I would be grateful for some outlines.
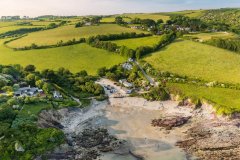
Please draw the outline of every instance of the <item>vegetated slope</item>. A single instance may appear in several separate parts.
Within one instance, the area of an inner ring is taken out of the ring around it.
[[[104,50],[93,48],[85,44],[79,44],[75,45],[50,49],[33,50],[23,51],[14,51],[10,49],[6,48],[2,45],[0,47],[0,64],[6,64],[4,65],[13,64],[20,64],[24,66],[31,64],[35,65],[38,70],[49,69],[57,69],[63,67],[68,69],[73,72],[78,72],[82,70],[86,70],[89,74],[96,74],[98,68],[105,67],[110,67],[116,64],[118,64],[124,61],[124,58],[118,55],[108,52]]]
[[[193,85],[189,84],[184,84],[168,83],[168,87],[172,93],[180,92],[184,94],[180,96],[184,96],[192,98],[198,99],[198,98],[207,100],[214,104],[216,109],[219,114],[225,113],[226,114],[237,112],[240,112],[240,99],[239,94],[240,96],[240,90],[229,89],[225,88],[211,88],[200,86]]]
[[[179,40],[174,43],[164,48],[160,51],[152,54],[145,58],[146,61],[153,65],[154,68],[164,71],[168,71],[182,75],[186,75],[194,78],[197,77],[209,81],[229,82],[234,83],[240,83],[240,74],[239,70],[240,66],[240,55],[234,53],[226,50],[207,45],[196,42]]]
[[[37,44],[38,45],[51,45],[55,44],[61,40],[65,42],[69,40],[82,38],[96,35],[117,34],[124,32],[131,32],[142,33],[143,31],[128,28],[122,27],[118,25],[112,24],[102,24],[104,25],[75,28],[75,26],[73,25],[69,25],[61,27],[54,29],[36,32],[32,33],[27,36],[12,42],[8,44],[10,47],[17,48],[22,47],[29,46],[33,43]]]
[[[223,23],[228,24],[232,26],[240,26],[240,8],[238,9],[222,9],[210,10],[206,11],[204,15],[202,16],[201,17],[202,20],[209,22]]]
[[[183,11],[169,12],[161,13],[161,14],[169,16],[173,16],[178,15],[186,16],[192,18],[196,18],[202,16],[205,12],[205,10],[185,10]]]
[[[123,14],[123,16],[125,16],[129,17],[133,19],[135,18],[146,19],[152,19],[156,21],[160,19],[164,20],[166,23],[167,19],[168,21],[170,17],[167,15],[165,15],[157,13],[137,13],[135,14]]]
[[[137,47],[144,46],[150,46],[150,47],[158,43],[161,37],[162,36],[150,36],[152,37],[136,38],[135,38],[123,40],[112,41],[112,42],[117,44],[119,46],[125,46],[131,49],[136,49]]]
[[[204,41],[209,40],[212,38],[236,38],[239,36],[233,33],[227,32],[213,32],[211,33],[204,33],[190,34],[184,35],[188,37],[188,36],[195,37]]]

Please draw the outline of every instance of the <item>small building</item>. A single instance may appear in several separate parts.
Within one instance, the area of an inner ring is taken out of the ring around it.
[[[132,88],[133,86],[133,84],[128,82],[126,79],[121,79],[123,80],[119,80],[119,84],[120,83],[124,86],[128,88]]]
[[[42,92],[44,91],[36,87],[32,87],[28,86],[28,87],[19,88],[15,93],[14,91],[14,96],[18,97],[21,96],[36,96],[38,94],[44,93]]]
[[[53,96],[55,99],[59,99],[63,98],[63,97],[60,92],[56,91],[53,92]]]
[[[87,22],[86,21],[85,26],[91,26],[93,24],[91,22]]]
[[[129,63],[124,63],[123,65],[122,63],[122,67],[127,70],[132,70],[133,66]]]
[[[129,58],[128,61],[129,62],[134,62],[134,59],[133,58]]]

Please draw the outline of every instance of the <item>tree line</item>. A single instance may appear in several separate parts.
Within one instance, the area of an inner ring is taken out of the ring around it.
[[[161,39],[160,40],[157,44],[152,47],[146,46],[141,46],[134,50],[129,48],[125,46],[118,46],[115,43],[106,41],[102,41],[97,38],[99,36],[94,37],[90,37],[86,42],[93,47],[104,49],[111,52],[115,52],[121,55],[122,56],[130,58],[135,58],[139,59],[144,56],[155,51],[156,51],[174,41],[176,37],[176,35],[174,32],[170,32],[172,33],[162,35]]]
[[[238,38],[225,39],[223,38],[213,38],[205,43],[221,48],[226,49],[231,51],[236,52],[239,54],[240,54],[240,39]]]

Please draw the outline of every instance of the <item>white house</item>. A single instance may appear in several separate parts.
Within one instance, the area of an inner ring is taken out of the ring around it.
[[[127,70],[130,70],[134,67],[129,63],[125,63],[121,65],[123,66],[122,67]]]
[[[14,91],[14,96],[18,97],[21,96],[36,96],[38,94],[44,93],[42,92],[44,91],[38,88],[34,87],[31,88],[29,85],[28,87],[24,87],[19,89],[15,92]]]
[[[53,97],[56,99],[60,99],[64,97],[59,93],[61,92],[55,91],[53,93]]]
[[[133,84],[128,82],[126,79],[121,79],[123,80],[119,80],[119,84],[120,83],[124,86],[128,88],[132,88],[133,86]]]

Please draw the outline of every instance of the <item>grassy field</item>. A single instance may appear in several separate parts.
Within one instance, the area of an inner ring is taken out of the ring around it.
[[[0,21],[0,28],[13,25],[17,22],[8,22]]]
[[[161,14],[155,13],[142,13],[137,14],[124,14],[122,15],[127,16],[133,19],[135,18],[146,19],[152,19],[156,21],[160,19],[162,19],[166,22],[168,19],[169,21],[169,17],[170,16]]]
[[[39,103],[37,104],[28,104],[23,106],[23,110],[21,110],[20,114],[29,115],[36,115],[36,116],[44,109],[48,109],[52,108],[52,105],[51,104],[43,103]]]
[[[161,13],[161,14],[170,16],[177,15],[187,16],[191,18],[194,18],[202,16],[205,12],[205,10],[186,10],[184,11],[179,11],[173,12]]]
[[[209,40],[214,37],[221,38],[234,38],[238,37],[236,34],[227,32],[216,32],[212,33],[206,33],[192,34],[185,35],[188,36],[196,37],[204,41]]]
[[[231,113],[235,111],[236,111],[240,112],[240,99],[239,94],[240,96],[240,91],[238,90],[218,88],[212,88],[196,86],[195,85],[183,84],[169,83],[168,85],[168,89],[169,87],[171,91],[175,91],[184,93],[185,94],[181,96],[191,97],[208,100],[209,101],[216,104],[215,108],[217,109],[218,113],[222,114],[223,113]]]
[[[115,22],[115,17],[105,17],[100,21],[103,23],[111,23]],[[122,19],[126,22],[130,22],[132,20],[129,18],[124,18]]]
[[[69,25],[61,27],[54,29],[42,31],[31,33],[27,36],[23,38],[19,39],[8,44],[11,47],[16,48],[20,47],[29,46],[33,43],[37,44],[38,45],[50,45],[55,44],[60,41],[63,40],[64,42],[70,40],[74,39],[72,38],[78,39],[83,37],[87,37],[102,34],[100,35],[107,34],[118,34],[124,32],[131,32],[142,33],[143,31],[128,28],[122,27],[118,25],[112,24],[103,24],[105,25],[95,26],[83,27],[79,28],[75,28],[75,26],[71,25]]]
[[[148,62],[153,65],[154,68],[159,69],[164,71],[168,71],[182,75],[186,75],[192,77],[197,77],[209,81],[215,81],[236,83],[240,83],[240,71],[239,73],[240,65],[240,55],[226,50],[207,45],[196,42],[188,41],[182,41],[180,40],[164,48],[160,51],[152,54],[144,58]]]
[[[162,36],[154,36],[150,37],[139,38],[129,39],[123,40],[111,41],[117,44],[119,46],[125,46],[132,49],[135,49],[140,46],[153,46],[153,45],[158,43],[161,37]]]
[[[38,26],[7,26],[5,27],[0,27],[0,34],[10,31],[19,30],[17,29],[26,28],[35,28]]]
[[[124,58],[118,55],[113,54],[106,51],[90,47],[86,44],[80,44],[76,45],[57,48],[49,49],[36,50],[20,51],[14,51],[9,49],[2,45],[0,47],[0,64],[6,65],[9,64],[20,64],[24,66],[31,64],[35,65],[39,71],[47,68],[56,70],[61,67],[65,67],[73,72],[78,72],[82,70],[86,70],[89,74],[96,74],[97,69],[101,67],[110,67],[116,64],[118,64],[124,61]]]

